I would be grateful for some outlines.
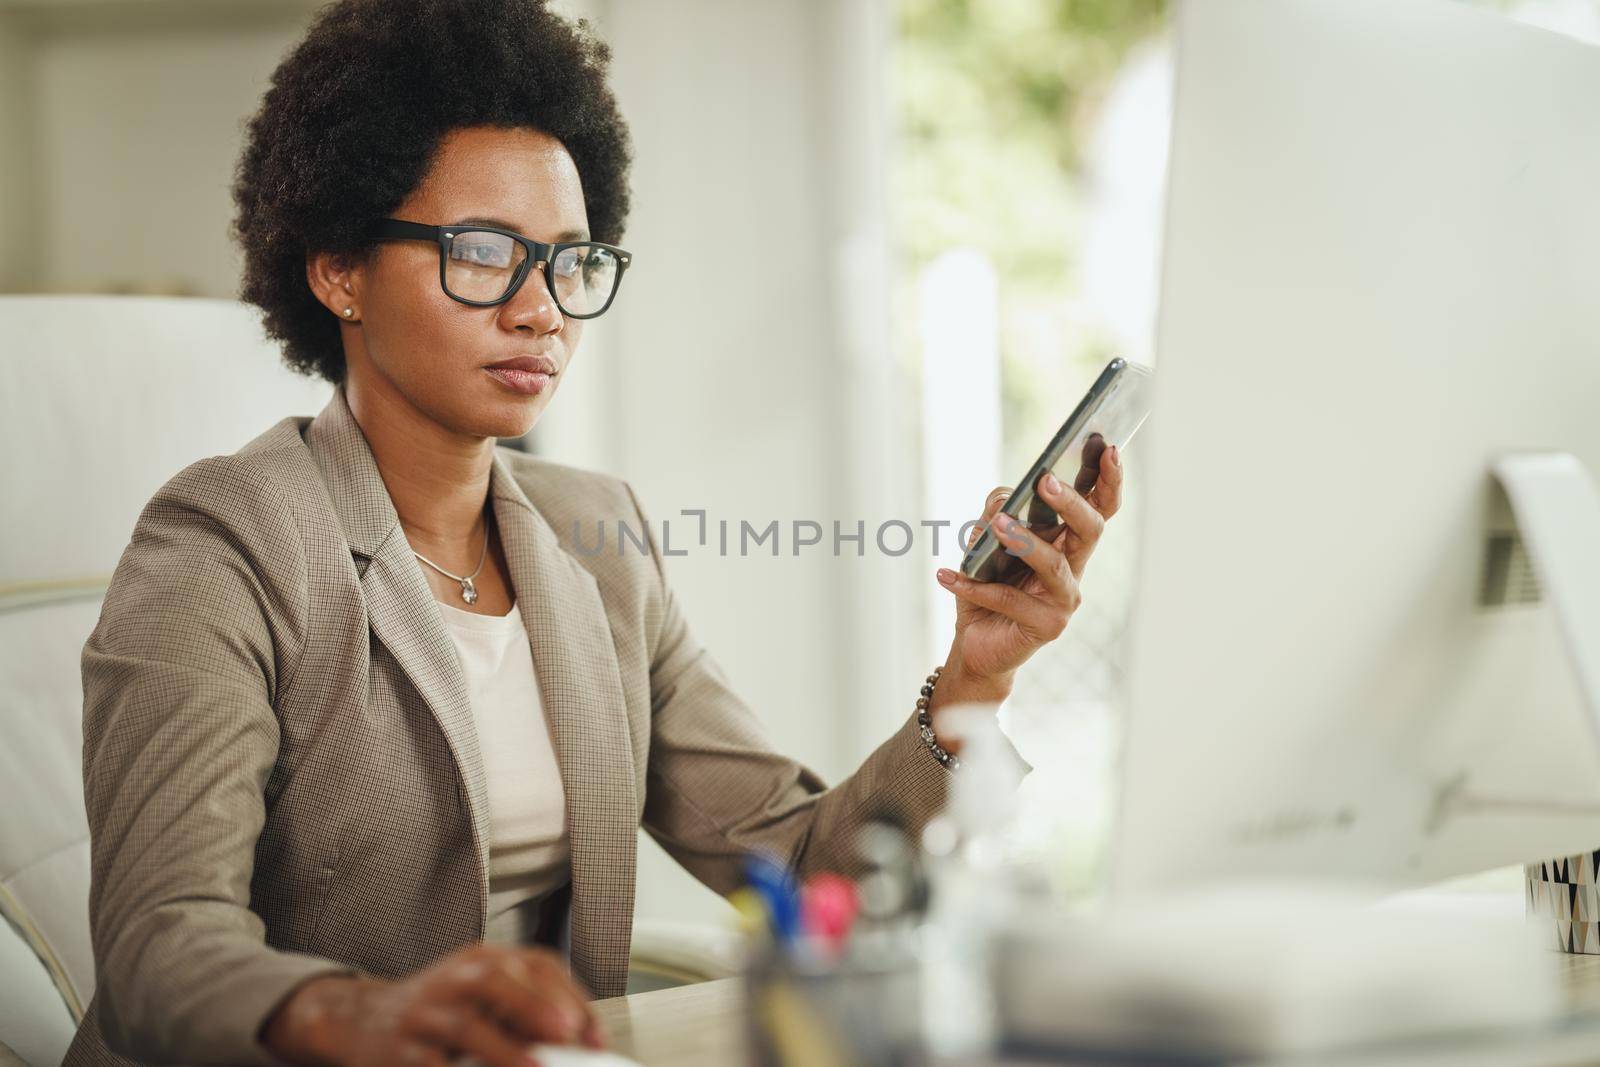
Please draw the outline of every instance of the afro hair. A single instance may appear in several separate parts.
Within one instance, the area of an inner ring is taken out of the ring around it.
[[[620,244],[628,209],[629,136],[606,78],[611,55],[584,19],[573,23],[546,9],[544,0],[338,0],[319,10],[305,36],[278,66],[258,112],[250,120],[232,188],[236,211],[232,232],[245,254],[240,298],[261,308],[267,334],[282,342],[284,362],[302,374],[340,383],[346,370],[338,322],[312,292],[306,276],[306,256],[313,250],[359,255],[367,251],[367,226],[393,212],[420,184],[445,135],[466,126],[537,129],[561,142],[577,166],[594,240]]]

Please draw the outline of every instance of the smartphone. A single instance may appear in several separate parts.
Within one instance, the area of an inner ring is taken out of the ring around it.
[[[1148,417],[1151,409],[1153,375],[1149,368],[1119,358],[1110,361],[1022,479],[1016,483],[1000,511],[1027,525],[1031,530],[1046,540],[1053,540],[1065,526],[1053,509],[1037,495],[1037,483],[1047,470],[1085,496],[1096,485],[1102,454],[1109,445],[1124,449]],[[964,557],[960,571],[973,579],[1019,585],[1032,571],[1024,559],[1009,552],[990,529],[986,529]]]

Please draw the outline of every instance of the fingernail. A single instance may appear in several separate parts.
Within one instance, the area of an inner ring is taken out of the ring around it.
[[[1053,474],[1047,472],[1043,481],[1045,491],[1051,494],[1058,494],[1061,490],[1061,485],[1059,481]]]
[[[943,585],[948,587],[953,585],[956,579],[955,573],[949,569],[940,568],[936,574],[937,580]]]
[[[1116,446],[1111,446],[1110,451],[1112,465],[1120,468],[1121,464],[1120,459],[1120,449]]]
[[[1015,520],[1010,516],[1003,513],[996,517],[995,521],[995,525],[1001,532],[1008,533],[1013,531],[1015,524]]]

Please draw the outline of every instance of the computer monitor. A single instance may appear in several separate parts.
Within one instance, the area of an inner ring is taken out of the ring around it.
[[[1155,363],[1157,401],[1132,474],[1143,479],[1145,521],[1128,664],[1127,717],[1112,882],[1116,894],[1275,875],[1395,887],[1600,847],[1600,739],[1549,607],[1530,575],[1490,468],[1498,455],[1522,450],[1565,450],[1600,472],[1600,50],[1448,0],[1189,0],[1177,12],[1176,92]]]

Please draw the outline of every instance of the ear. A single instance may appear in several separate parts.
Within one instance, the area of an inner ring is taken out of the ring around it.
[[[341,321],[348,322],[359,321],[361,316],[360,299],[363,276],[363,265],[358,257],[352,254],[317,251],[307,253],[306,261],[307,279],[312,293]]]

